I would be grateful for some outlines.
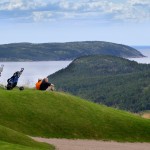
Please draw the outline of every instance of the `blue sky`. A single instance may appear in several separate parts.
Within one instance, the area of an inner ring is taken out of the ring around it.
[[[10,43],[17,42],[31,42],[35,43],[52,42],[84,41],[94,41],[92,40],[101,41],[106,41],[130,45],[150,45],[150,0],[0,0],[0,44]]]

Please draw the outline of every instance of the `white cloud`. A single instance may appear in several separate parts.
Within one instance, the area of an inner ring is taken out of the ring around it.
[[[47,11],[43,12],[33,12],[33,15],[32,16],[34,21],[36,22],[50,20],[48,21],[52,20],[50,19],[53,15],[51,12]]]
[[[90,16],[91,20],[92,19],[100,15],[96,12],[85,12],[81,14],[82,13],[72,12],[60,12],[44,11],[40,12],[42,11],[37,12],[39,11],[36,12],[33,12],[32,15],[32,17],[35,22],[48,21],[64,20],[72,19],[76,20],[74,19],[80,20],[78,19],[82,20],[85,19],[86,21],[86,18]]]
[[[132,5],[139,5],[137,4],[144,5],[150,5],[150,0],[128,0],[128,3]]]
[[[60,8],[66,9],[70,8],[70,3],[67,1],[64,0],[58,3]]]
[[[150,12],[148,8],[147,10],[147,6],[150,5],[150,1],[146,0],[128,0],[126,4],[120,4],[120,10],[119,8],[118,10],[119,14],[118,12],[114,17],[116,19],[118,19],[124,21],[137,22],[141,22],[150,21]],[[119,6],[117,7],[118,9],[119,7]]]
[[[28,18],[33,18],[33,21],[45,21],[65,19],[65,20],[76,19],[90,20],[92,21],[95,19],[99,19],[99,18],[109,22],[109,21],[138,22],[150,21],[150,0],[129,0],[123,1],[119,0],[119,2],[115,2],[110,0],[75,0],[77,1],[71,0],[20,0],[1,0],[0,3],[0,11],[12,11],[12,18],[13,16],[13,11],[18,11],[18,17],[21,13],[25,13],[22,11],[27,11],[31,13],[26,13],[31,16]]]
[[[7,11],[7,10],[9,11],[18,9],[19,10],[26,10],[33,9],[39,7],[43,7],[47,5],[47,3],[46,3],[41,0],[29,0],[31,1],[25,0],[2,0],[0,4],[0,10],[4,10]]]
[[[13,0],[9,1],[3,1],[3,4],[1,1],[0,6],[0,10],[11,10],[23,7],[23,2],[20,0]]]

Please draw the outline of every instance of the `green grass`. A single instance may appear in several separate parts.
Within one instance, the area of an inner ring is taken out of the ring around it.
[[[50,150],[54,149],[53,147],[47,144],[40,143],[36,142],[29,137],[23,134],[8,128],[3,126],[0,126],[0,149],[3,150],[3,149],[6,150],[14,150],[12,149],[19,150],[30,150],[34,149],[33,150],[37,149],[42,150]]]
[[[50,150],[50,148],[46,147],[48,148],[44,147],[46,148],[43,147],[43,148],[33,146],[31,147],[32,146],[27,146],[16,144],[9,143],[1,141],[0,142],[0,149],[3,150]]]
[[[86,101],[74,96],[65,93],[51,92],[44,92],[32,90],[25,90],[20,92],[19,90],[8,91],[4,90],[0,90],[0,124],[4,126],[31,136],[47,137],[66,138],[96,139],[107,140],[123,141],[138,142],[150,142],[150,120],[144,119],[140,117],[127,112],[107,107],[102,105],[98,105],[91,102]]]

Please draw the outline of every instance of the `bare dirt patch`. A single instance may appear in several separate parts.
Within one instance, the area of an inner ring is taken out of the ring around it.
[[[142,116],[143,118],[150,119],[150,113],[144,113]]]
[[[123,143],[113,142],[109,142],[93,140],[76,140],[60,139],[52,139],[40,138],[36,138],[34,137],[33,139],[40,142],[44,142],[46,143],[53,144],[56,148],[56,150],[150,150],[150,143]]]

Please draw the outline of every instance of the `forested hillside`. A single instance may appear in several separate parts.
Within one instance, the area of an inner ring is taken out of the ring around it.
[[[135,49],[125,45],[118,44],[106,42],[96,41],[88,41],[84,42],[77,42],[57,43],[45,43],[41,44],[23,43],[17,43],[0,45],[0,61],[32,61],[61,60],[73,60],[78,57],[87,55],[96,54],[100,54],[113,55],[123,57],[143,57],[143,56],[140,52]]]
[[[49,80],[56,85],[57,89],[60,90],[66,91],[97,103],[101,103],[121,109],[130,110],[128,111],[137,112],[145,110],[150,110],[150,65],[144,64],[139,64],[136,62],[121,58],[112,56],[93,55],[95,56],[89,56],[81,57],[75,60],[66,68],[61,70],[50,76],[49,75]]]

